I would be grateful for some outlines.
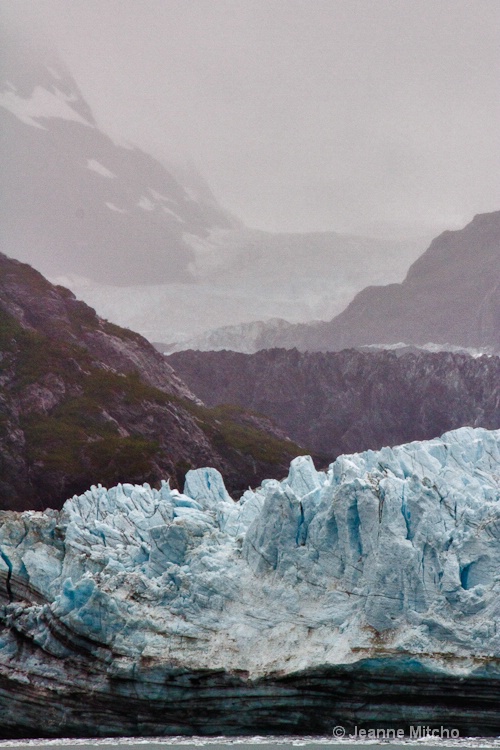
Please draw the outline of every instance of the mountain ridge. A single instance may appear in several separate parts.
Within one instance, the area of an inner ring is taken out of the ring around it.
[[[361,292],[346,309],[329,324],[318,326],[315,332],[310,332],[303,345],[308,348],[329,347],[343,348],[347,345],[380,344],[402,341],[423,345],[429,341],[475,347],[491,345],[500,351],[500,221],[500,211],[477,215],[463,230],[445,231],[432,242],[429,248],[410,268],[404,282],[381,288],[369,287]]]
[[[450,353],[411,352],[400,354],[396,351],[365,352],[349,349],[338,352],[300,352],[295,349],[271,349],[249,354],[226,351],[211,352],[183,351],[167,356],[167,361],[197,395],[210,405],[235,404],[265,414],[295,440],[331,460],[343,453],[351,453],[414,440],[426,440],[445,431],[467,425],[495,429],[500,428],[500,356],[472,357],[466,354]]]
[[[193,251],[185,236],[204,237],[210,229],[235,227],[238,223],[218,205],[210,191],[194,173],[193,168],[183,170],[183,183],[174,176],[182,171],[180,167],[169,169],[141,149],[115,140],[99,128],[72,75],[63,63],[51,51],[31,49],[11,40],[2,47],[2,70],[0,84],[0,120],[2,136],[0,166],[9,189],[3,197],[0,216],[2,223],[1,250],[35,266],[46,275],[75,274],[88,276],[96,280],[125,285],[132,280],[142,283],[175,280],[192,281],[189,265],[194,258]]]
[[[71,73],[54,55],[16,42],[0,46],[2,61],[0,83],[0,169],[9,188],[0,205],[0,250],[34,266],[56,283],[68,286],[106,318],[137,331],[154,341],[174,341],[202,333],[205,329],[254,320],[257,316],[289,318],[293,323],[313,319],[326,319],[339,312],[367,282],[399,280],[422,247],[421,240],[395,241],[341,235],[334,232],[285,233],[275,234],[248,228],[218,204],[207,184],[191,164],[179,164],[177,159],[158,159],[100,128]]]

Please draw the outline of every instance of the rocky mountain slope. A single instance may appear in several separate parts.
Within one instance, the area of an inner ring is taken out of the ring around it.
[[[329,322],[321,322],[286,330],[282,345],[312,351],[328,351],[363,345],[404,343],[422,345],[431,342],[436,344],[491,349],[500,353],[500,211],[478,215],[462,230],[445,232],[436,238],[425,253],[414,262],[403,282],[386,286],[368,286],[359,293],[342,313]]]
[[[286,481],[268,481],[236,503],[230,500],[219,474],[211,468],[188,473],[184,496],[164,485],[160,491],[128,484],[107,490],[96,487],[67,502],[61,512],[0,514],[0,737],[220,734],[331,734],[333,727],[450,727],[465,735],[499,735],[500,639],[496,623],[499,617],[500,433],[464,428],[434,440],[341,457],[325,472],[316,472],[309,458],[295,458]]]
[[[185,471],[194,466],[215,465],[224,473],[231,489],[242,491],[267,476],[283,476],[290,460],[300,450],[266,420],[238,409],[207,409],[197,400],[162,357],[143,337],[99,318],[94,311],[62,287],[55,287],[28,265],[0,256],[0,507],[10,509],[58,507],[75,492],[81,492],[93,482],[109,485],[125,479],[155,483],[169,476],[174,484],[182,484]]]
[[[194,252],[186,237],[204,238],[211,229],[237,227],[237,222],[219,207],[209,189],[198,176],[185,172],[178,178],[175,168],[168,168],[143,151],[126,144],[118,144],[99,128],[74,79],[61,61],[34,45],[24,49],[18,41],[2,36],[0,94],[0,168],[7,190],[3,191],[0,213],[2,227],[0,251],[32,264],[45,275],[73,274],[119,285],[193,280],[188,265],[194,261]]]
[[[404,282],[381,288],[369,287],[359,294],[346,310],[329,324],[319,326],[304,338],[302,349],[338,349],[353,345],[394,343],[400,341],[424,345],[428,341],[471,347],[491,346],[500,352],[500,211],[493,213],[478,215],[463,230],[444,233],[434,240],[425,254],[412,265]]]
[[[447,430],[466,425],[496,429],[500,427],[500,357],[484,357],[474,358],[465,354],[412,352],[398,356],[396,352],[383,351],[372,353],[349,350],[333,353],[300,353],[296,350],[273,349],[249,355],[229,351],[211,352],[178,352],[166,358],[179,375],[202,400],[211,405],[234,404],[265,414],[302,445],[331,459],[342,453],[378,448],[412,440],[428,439]]]

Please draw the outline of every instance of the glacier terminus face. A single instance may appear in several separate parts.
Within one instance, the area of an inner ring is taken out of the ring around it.
[[[189,674],[235,675],[246,684],[333,669],[347,670],[374,663],[382,674],[391,674],[392,665],[406,663],[405,670],[447,677],[500,679],[500,597],[500,432],[465,427],[433,440],[340,457],[325,472],[317,471],[309,457],[295,458],[285,481],[267,480],[236,502],[229,497],[220,474],[214,468],[188,471],[183,495],[164,482],[160,490],[125,484],[109,489],[98,486],[67,501],[62,511],[0,513],[0,615],[0,705],[5,692],[43,683],[44,701],[66,679],[103,695],[114,678],[130,683],[156,685],[157,696],[168,698],[168,675]],[[77,725],[58,717],[68,733]],[[116,718],[104,725],[109,734],[118,724]]]

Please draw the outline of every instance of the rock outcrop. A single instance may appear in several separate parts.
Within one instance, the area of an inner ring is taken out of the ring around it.
[[[237,409],[206,409],[151,344],[137,334],[100,319],[94,311],[63,288],[52,285],[29,266],[0,255],[0,508],[17,510],[61,506],[68,496],[84,490],[94,480],[110,486],[125,478],[156,483],[164,476],[179,484],[189,468],[211,463],[223,472],[231,490],[240,492],[259,483],[265,476],[283,477],[290,460],[301,451],[267,420]]]
[[[401,354],[385,351],[370,353],[348,350],[336,353],[300,353],[295,350],[276,349],[248,355],[228,351],[214,352],[189,351],[176,353],[167,358],[185,382],[207,405],[234,404],[265,414],[296,441],[331,460],[342,453],[372,449],[413,440],[428,439],[445,431],[466,425],[500,429],[500,358],[487,356],[475,358],[464,354],[415,352]]]
[[[61,511],[2,513],[0,529],[0,733],[2,737],[197,734],[268,732],[331,733],[333,725],[400,727],[418,724],[459,728],[462,734],[497,734],[500,729],[500,662],[498,557],[500,550],[500,432],[463,428],[438,439],[339,458],[326,472],[317,472],[308,457],[295,458],[284,482],[269,480],[234,503],[228,496],[219,473],[211,468],[188,472],[184,495],[163,484],[161,490],[124,484],[108,490],[98,486],[67,502]]]

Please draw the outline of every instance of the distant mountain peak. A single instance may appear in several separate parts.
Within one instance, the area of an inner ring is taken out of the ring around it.
[[[2,35],[1,69],[0,80],[0,106],[8,110],[26,124],[42,128],[44,119],[52,117],[76,121],[95,128],[96,123],[91,110],[70,71],[54,51],[40,44],[27,43],[13,37]]]
[[[169,167],[137,147],[121,143],[100,129],[73,76],[52,51],[8,37],[1,48],[0,117],[2,140],[0,147],[0,171],[7,186],[0,210],[2,233],[0,250],[33,265],[45,274],[53,277],[73,274],[120,285],[132,283],[191,282],[194,253],[190,237],[205,238],[213,229],[230,229],[238,223],[219,206],[209,188],[193,168]]]

